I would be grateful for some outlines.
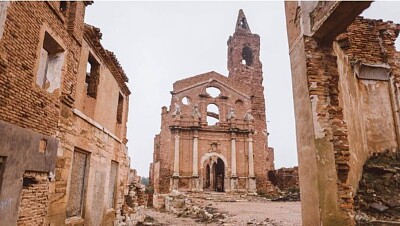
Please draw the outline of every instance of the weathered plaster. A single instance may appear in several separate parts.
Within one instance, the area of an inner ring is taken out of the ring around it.
[[[11,2],[9,1],[1,1],[0,4],[0,41],[2,38],[4,30],[5,22],[7,15],[7,9]]]

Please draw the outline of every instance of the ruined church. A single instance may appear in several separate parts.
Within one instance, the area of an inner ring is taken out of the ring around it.
[[[270,183],[267,178],[267,172],[274,169],[273,149],[268,146],[265,104],[262,70],[262,65],[259,58],[260,50],[260,36],[252,33],[242,10],[240,9],[234,33],[228,40],[228,77],[213,71],[176,81],[173,86],[170,108],[162,107],[161,120],[161,133],[155,136],[153,162],[150,167],[150,182],[155,194],[163,194],[174,190],[199,192],[203,191],[256,193],[268,191]]]

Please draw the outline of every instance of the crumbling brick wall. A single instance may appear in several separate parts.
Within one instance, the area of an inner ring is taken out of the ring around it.
[[[269,179],[273,185],[277,186],[280,190],[288,190],[290,189],[299,190],[299,182],[298,167],[294,167],[290,168],[281,168],[273,171],[269,171],[268,174]]]
[[[32,172],[26,171],[23,176],[23,185],[21,193],[19,209],[18,210],[18,216],[17,225],[45,225],[49,200],[49,181],[47,173],[37,172]]]
[[[353,211],[352,196],[358,188],[358,181],[360,180],[364,163],[372,154],[389,150],[395,152],[398,148],[398,132],[396,128],[398,117],[394,112],[398,105],[397,99],[399,70],[394,43],[399,32],[400,26],[391,22],[384,22],[380,20],[370,20],[359,17],[348,27],[346,32],[337,37],[337,44],[334,42],[334,52],[338,56],[339,88],[340,107],[344,111],[342,116],[349,126],[341,132],[348,137],[345,149],[341,148],[335,148],[336,163],[338,168],[338,177],[342,182],[347,181],[349,188],[346,193],[340,193],[340,198],[351,201],[348,205],[340,206]],[[342,164],[346,164],[346,171],[342,171]],[[371,73],[380,77],[370,77]],[[346,153],[341,157],[337,155],[341,153]],[[356,154],[357,158],[352,158],[351,156]],[[340,142],[341,146],[345,143]]]
[[[356,16],[369,6],[371,2],[337,2],[333,3],[307,2],[287,3],[286,8],[287,24],[291,59],[299,159],[299,164],[303,217],[303,223],[312,225],[323,224],[339,224],[354,225],[353,196],[356,192],[365,161],[374,153],[387,151],[396,152],[399,145],[398,116],[398,87],[397,83],[398,73],[398,55],[394,47],[394,42],[399,32],[399,26],[391,22],[364,19]]]
[[[161,122],[161,133],[154,138],[155,143],[152,168],[150,172],[155,193],[166,193],[178,189],[182,191],[200,191],[207,189],[231,192],[268,192],[272,187],[267,178],[267,171],[274,168],[273,149],[268,147],[265,107],[264,90],[262,83],[262,65],[259,59],[260,47],[260,36],[251,32],[243,12],[240,9],[234,35],[228,39],[228,62],[229,76],[226,77],[213,71],[177,81],[173,85],[172,97],[170,107],[162,107]],[[218,121],[215,125],[209,124],[207,117],[213,117]],[[213,105],[218,109],[215,113],[208,110],[209,105]],[[214,95],[208,91],[212,88],[218,90],[219,94]],[[206,178],[209,173],[211,179]],[[220,170],[215,170],[218,166]],[[212,170],[207,171],[207,167]]]
[[[29,147],[30,153],[35,152],[27,158],[19,158],[19,162],[15,166],[5,165],[7,174],[9,167],[24,167],[30,163],[39,161],[46,153],[46,164],[41,165],[53,180],[47,194],[50,201],[46,215],[49,224],[59,225],[80,223],[98,225],[103,224],[111,224],[120,213],[124,198],[125,186],[130,163],[127,154],[126,126],[130,91],[127,86],[128,79],[114,53],[103,48],[100,42],[101,36],[99,29],[84,24],[85,7],[92,2],[65,2],[52,1],[48,2],[14,2],[0,5],[8,7],[0,12],[0,121],[9,123],[16,128],[28,128],[31,134],[25,130],[14,129],[25,137],[19,141],[36,146],[37,140],[44,138],[48,140],[49,147],[38,154],[34,147]],[[84,151],[88,157],[86,164],[88,168],[85,177],[83,205],[85,209],[83,216],[78,216],[76,221],[66,218],[71,177],[74,151],[78,149]],[[90,105],[81,100],[88,96],[83,90],[89,51],[102,65],[98,79],[96,100]],[[14,142],[14,137],[5,136],[8,140],[2,139],[0,153],[6,157],[20,153],[15,151],[6,144]],[[56,62],[50,74],[42,73],[47,68],[42,66],[50,62],[51,57],[57,58]],[[15,224],[13,212],[6,212],[6,218],[1,219],[7,224]],[[93,110],[96,114],[85,114],[85,105]],[[110,170],[112,161],[118,165],[118,170]],[[10,125],[1,123],[0,129],[9,129]],[[112,191],[115,187],[115,194],[111,196],[103,195]],[[118,172],[115,179],[112,174]],[[45,77],[51,75],[53,79]],[[52,158],[57,156],[57,161]],[[107,210],[102,209],[106,206]]]
[[[75,83],[75,71],[78,66],[80,51],[80,43],[82,39],[75,39],[66,29],[69,18],[60,12],[59,7],[59,2],[38,2],[34,3],[18,2],[12,2],[7,9],[6,17],[3,36],[0,40],[0,63],[4,68],[4,73],[0,73],[0,119],[22,127],[26,127],[46,135],[55,135],[57,129],[57,125],[60,105],[59,104],[60,97],[66,95],[74,96],[76,84]],[[38,55],[38,51],[43,40],[45,30],[50,33],[64,48],[68,48],[69,51],[64,61],[66,61],[62,75],[63,79],[58,89],[51,93],[49,93],[35,85],[35,81],[39,60]],[[75,12],[77,17],[73,24],[77,26],[81,23],[83,25],[84,8],[86,3],[82,2],[71,2],[70,5],[75,5],[81,10]]]

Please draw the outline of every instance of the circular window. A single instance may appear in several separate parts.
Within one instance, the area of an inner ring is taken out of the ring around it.
[[[181,101],[183,105],[184,104],[185,105],[189,105],[190,103],[190,98],[188,97],[183,97]]]

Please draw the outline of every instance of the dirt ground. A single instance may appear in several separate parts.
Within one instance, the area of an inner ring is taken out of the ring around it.
[[[151,208],[147,210],[147,215],[155,220],[154,224],[148,224],[151,225],[207,225],[211,226],[218,225],[226,225],[224,226],[233,225],[260,225],[283,226],[301,226],[301,211],[300,202],[273,202],[265,200],[257,200],[234,202],[218,202],[211,200],[207,200],[204,204],[213,208],[215,212],[223,214],[226,218],[210,223],[198,223],[198,219],[179,217],[169,213],[159,212]]]

